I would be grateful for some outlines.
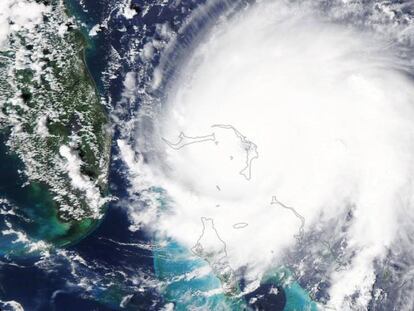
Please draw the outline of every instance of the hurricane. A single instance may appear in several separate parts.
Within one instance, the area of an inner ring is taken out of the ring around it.
[[[0,310],[89,310],[314,311],[323,310],[354,311],[413,311],[414,227],[414,9],[412,1],[365,0],[101,0],[3,0],[0,5]]]

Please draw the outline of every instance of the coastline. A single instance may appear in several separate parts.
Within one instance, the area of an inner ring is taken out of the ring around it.
[[[16,136],[14,129],[15,124],[6,124],[11,117],[6,114],[0,131],[2,135],[1,157],[4,163],[8,163],[9,178],[0,187],[0,194],[3,200],[7,199],[20,216],[16,219],[4,212],[0,215],[9,224],[11,232],[27,235],[29,241],[44,241],[58,247],[72,246],[93,232],[101,224],[107,209],[107,203],[102,204],[99,208],[100,217],[93,216],[89,213],[88,198],[83,196],[71,181],[71,173],[62,171],[59,155],[60,147],[71,143],[71,136],[79,134],[81,140],[73,151],[79,163],[79,174],[89,180],[90,188],[93,184],[105,199],[109,194],[108,182],[112,136],[108,130],[109,121],[108,112],[102,101],[100,91],[87,64],[87,50],[90,46],[90,41],[80,28],[71,30],[70,16],[71,12],[66,4],[62,12],[63,0],[51,2],[52,13],[41,22],[42,32],[37,35],[44,48],[33,43],[28,51],[39,49],[45,54],[46,69],[50,70],[52,77],[63,90],[56,92],[46,79],[39,84],[29,74],[19,81],[19,76],[8,78],[16,80],[17,91],[11,89],[11,96],[18,96],[20,86],[27,94],[29,111],[19,110],[12,112],[22,120],[24,137]],[[58,20],[66,22],[68,29],[60,40],[52,28]],[[53,49],[48,49],[48,41],[53,42],[53,48],[68,53],[67,59],[51,61],[49,55],[55,57]],[[46,115],[45,121],[46,136],[36,135],[38,118]],[[59,105],[66,110],[63,115],[59,115],[55,105]],[[68,195],[78,200],[80,206],[71,204]],[[47,115],[49,108],[55,115],[53,122]],[[23,251],[26,246],[17,245],[9,250],[16,254],[16,249],[21,246]],[[61,192],[69,194],[60,197],[55,196]],[[80,121],[76,121],[77,116],[83,116]],[[67,191],[77,194],[77,198]],[[13,54],[10,59],[13,65]],[[25,41],[25,33],[21,40]],[[56,177],[60,184],[56,184]],[[3,94],[4,98],[10,95]]]

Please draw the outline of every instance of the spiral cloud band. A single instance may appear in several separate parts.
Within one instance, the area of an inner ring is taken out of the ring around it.
[[[271,267],[288,263],[288,252],[298,251],[306,264],[293,263],[306,286],[317,288],[322,280],[328,283],[325,305],[342,310],[360,310],[368,307],[375,295],[373,289],[378,282],[377,264],[385,260],[395,246],[410,249],[409,231],[413,221],[407,216],[413,212],[414,140],[414,85],[400,52],[390,44],[389,38],[369,28],[358,27],[324,18],[305,3],[290,4],[280,1],[259,3],[216,25],[190,54],[169,91],[160,116],[156,116],[158,153],[161,162],[148,160],[144,165],[148,183],[163,187],[170,198],[171,211],[161,216],[154,225],[156,230],[172,237],[190,249],[196,244],[203,227],[202,219],[211,219],[221,240],[225,242],[228,261],[233,270],[247,267],[246,278],[253,279]],[[318,281],[306,277],[312,266],[316,271],[321,264],[310,254],[329,250],[336,253],[337,260],[331,260],[320,272]]]

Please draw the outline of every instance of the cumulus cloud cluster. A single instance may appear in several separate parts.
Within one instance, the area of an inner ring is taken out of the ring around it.
[[[41,22],[43,12],[47,11],[48,9],[44,4],[40,4],[33,1],[23,0],[2,0],[0,3],[0,48],[3,48],[7,43],[7,39],[10,32],[14,32],[23,29],[31,29]]]
[[[414,83],[404,70],[398,54],[375,34],[322,19],[307,7],[278,1],[274,3],[260,3],[215,27],[189,57],[180,77],[170,90],[161,115],[154,120],[157,124],[154,145],[160,146],[156,160],[144,164],[152,183],[165,189],[171,201],[171,213],[160,216],[154,228],[191,248],[200,234],[202,217],[214,219],[215,228],[226,245],[229,263],[233,269],[248,267],[251,276],[262,275],[268,268],[281,264],[284,252],[298,243],[297,236],[302,224],[305,235],[348,214],[343,252],[348,253],[349,265],[331,271],[328,305],[342,310],[367,308],[372,298],[371,292],[376,280],[375,263],[383,259],[410,222],[404,220],[406,215],[413,212],[414,140]],[[256,144],[259,156],[251,163],[251,179],[244,178],[239,173],[246,163],[246,141]],[[248,223],[243,229],[234,229],[236,223]],[[216,124],[231,125],[240,135],[234,131]],[[283,204],[271,204],[273,196]],[[165,140],[181,147],[172,148]],[[187,140],[188,145],[179,140],[185,136]],[[297,215],[306,220],[303,225]]]

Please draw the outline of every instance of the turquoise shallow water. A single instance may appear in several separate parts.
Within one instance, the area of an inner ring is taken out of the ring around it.
[[[3,132],[0,136],[0,198],[7,201],[0,202],[0,229],[2,233],[0,236],[0,256],[27,256],[36,255],[36,252],[27,252],[31,242],[42,241],[51,243],[55,245],[62,246],[72,244],[79,240],[91,231],[97,225],[88,219],[81,222],[64,222],[57,216],[57,208],[50,192],[44,185],[37,183],[32,183],[25,185],[26,178],[18,173],[24,169],[23,164],[18,157],[8,152],[8,150],[5,144],[7,134]],[[19,238],[18,234],[23,234]]]
[[[262,284],[267,284],[282,285],[285,296],[286,301],[283,311],[317,311],[318,309],[317,304],[312,301],[308,293],[301,287],[299,283],[292,278],[292,274],[290,270],[283,267],[279,267],[267,273],[262,280]]]
[[[154,251],[154,263],[155,273],[158,278],[163,284],[163,294],[166,301],[174,303],[176,310],[181,311],[188,310],[191,308],[206,308],[209,310],[242,310],[244,305],[243,301],[239,299],[233,299],[221,293],[213,294],[213,291],[218,291],[221,287],[221,282],[211,271],[199,277],[196,274],[206,268],[205,272],[209,270],[208,263],[192,255],[191,252],[176,242],[172,241],[168,241],[165,246]]]
[[[166,242],[164,246],[154,251],[154,263],[155,273],[158,279],[163,283],[162,290],[164,298],[168,302],[174,303],[176,310],[187,310],[190,308],[205,308],[209,310],[248,310],[247,303],[247,299],[228,296],[222,293],[212,294],[215,290],[220,289],[221,285],[220,281],[209,268],[207,262],[195,256],[187,249],[178,243],[170,240]],[[283,287],[283,292],[285,300],[284,305],[268,310],[299,311],[318,311],[316,303],[311,300],[307,292],[294,280],[290,281],[292,276],[291,272],[285,268],[276,268],[272,271],[269,271],[262,280],[261,286],[267,290],[267,285],[278,287]],[[271,305],[276,306],[271,302],[263,302],[262,306]],[[201,273],[202,271],[210,271],[207,273]],[[202,276],[196,277],[199,272]]]

